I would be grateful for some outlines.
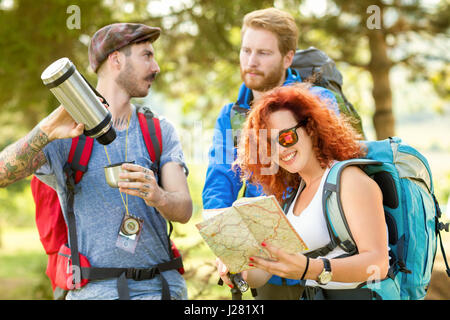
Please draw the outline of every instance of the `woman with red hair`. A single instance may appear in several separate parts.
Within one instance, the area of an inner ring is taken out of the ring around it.
[[[308,298],[342,299],[342,288],[348,294],[352,289],[355,293],[361,282],[385,278],[389,267],[387,232],[382,202],[382,194],[377,184],[358,167],[350,166],[344,169],[341,178],[341,200],[348,224],[357,246],[357,254],[350,256],[344,256],[345,252],[339,246],[323,257],[309,258],[306,254],[328,244],[330,240],[322,206],[322,191],[324,182],[330,167],[338,161],[365,156],[365,148],[358,142],[359,138],[345,119],[339,118],[311,93],[307,85],[300,84],[277,88],[267,93],[252,107],[242,132],[235,166],[241,170],[241,176],[261,185],[266,194],[273,194],[282,204],[289,195],[295,198],[286,210],[287,218],[308,246],[308,251],[303,253],[289,254],[267,243],[261,243],[277,259],[269,260],[258,257],[251,257],[249,265],[254,268],[242,273],[250,286],[256,288],[266,283],[273,274],[286,278],[306,280]],[[227,275],[227,268],[218,260],[218,271],[225,283],[232,285]],[[358,299],[372,298],[370,292],[358,290]]]

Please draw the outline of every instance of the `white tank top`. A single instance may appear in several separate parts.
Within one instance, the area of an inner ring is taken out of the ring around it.
[[[294,200],[288,210],[287,214],[287,218],[294,228],[304,241],[308,248],[308,252],[326,246],[330,241],[330,239],[322,209],[322,199],[323,187],[330,168],[327,168],[321,180],[319,187],[309,205],[303,210],[299,216],[294,216],[293,209],[295,204],[303,186],[301,185],[298,190]],[[328,289],[351,289],[356,287],[362,282],[352,283],[335,282],[331,281],[325,285],[319,285],[315,280],[306,280],[306,286],[319,286]],[[338,246],[324,257],[330,259],[347,253]]]

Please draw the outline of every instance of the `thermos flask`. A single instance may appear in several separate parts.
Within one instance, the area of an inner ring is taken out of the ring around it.
[[[101,144],[106,145],[110,143],[116,138],[116,134],[112,124],[112,115],[102,103],[94,92],[95,90],[77,70],[74,64],[67,58],[62,58],[54,62],[43,71],[41,78],[44,84],[53,94],[77,123],[83,123],[85,126],[84,134],[97,140]]]

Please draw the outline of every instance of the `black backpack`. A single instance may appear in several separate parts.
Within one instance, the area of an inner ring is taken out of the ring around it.
[[[303,82],[311,82],[313,85],[322,87],[331,91],[335,96],[340,112],[345,115],[352,126],[364,139],[366,138],[362,127],[361,118],[353,106],[346,98],[342,91],[343,79],[342,75],[336,66],[335,62],[322,51],[313,47],[303,50],[296,50],[291,67],[299,75]],[[249,110],[241,105],[242,101],[238,100],[231,109],[230,116],[230,120],[233,131],[233,135],[234,145],[237,146],[238,137]]]
[[[363,131],[361,119],[354,107],[346,98],[342,90],[343,82],[343,78],[334,61],[324,52],[314,47],[309,47],[308,49],[302,50],[297,50],[294,56],[291,68],[295,69],[299,74],[303,81],[310,81],[315,85],[328,89],[334,94],[339,106],[340,112],[347,116],[353,128],[365,138],[364,131]]]

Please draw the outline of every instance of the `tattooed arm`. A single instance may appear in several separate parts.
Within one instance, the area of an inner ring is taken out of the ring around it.
[[[37,125],[29,134],[7,148],[0,153],[0,187],[5,187],[14,182],[22,179],[30,175],[44,164],[46,163],[46,159],[42,150],[49,142],[48,137]]]
[[[83,131],[84,126],[81,124],[76,124],[61,105],[45,120],[24,137],[6,148],[0,152],[0,187],[5,187],[12,183],[22,179],[30,175],[46,163],[46,158],[42,150],[49,142],[56,139],[71,138],[80,135]]]

